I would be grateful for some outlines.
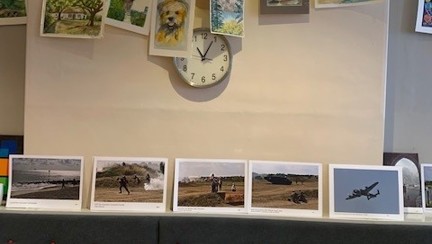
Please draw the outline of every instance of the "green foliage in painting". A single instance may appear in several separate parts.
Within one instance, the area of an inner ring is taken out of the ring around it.
[[[123,7],[123,1],[121,0],[111,0],[110,6],[108,12],[108,18],[114,19],[119,21],[123,21],[125,17],[125,11]]]
[[[21,17],[26,16],[25,1],[26,0],[0,0],[0,18],[3,17]]]

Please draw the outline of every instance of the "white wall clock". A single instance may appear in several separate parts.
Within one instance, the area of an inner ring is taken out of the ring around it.
[[[194,29],[192,41],[192,54],[190,58],[178,57],[174,57],[174,64],[178,73],[183,80],[191,86],[200,88],[207,87],[217,84],[225,79],[231,70],[232,60],[232,54],[230,45],[226,38],[221,35],[211,33],[209,29],[205,28]]]

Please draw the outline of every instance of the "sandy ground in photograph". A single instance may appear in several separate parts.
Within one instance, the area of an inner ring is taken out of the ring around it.
[[[11,194],[11,198],[34,199],[60,199],[75,200],[79,200],[79,186],[69,187],[63,188],[62,190],[61,186],[57,186],[59,187],[54,187],[40,190],[24,191],[12,191]]]
[[[288,200],[290,197],[293,191],[297,191],[299,193],[300,191],[309,192],[318,190],[318,181],[310,182],[306,182],[297,184],[293,183],[292,185],[281,185],[273,184],[267,181],[263,180],[254,180],[252,190],[252,207],[273,208],[296,209],[309,209],[318,210],[318,198],[314,197],[306,196],[307,201],[309,202],[298,204]]]
[[[178,206],[213,207],[244,207],[244,182],[236,182],[236,191],[234,192],[231,191],[231,184],[222,185],[222,189],[217,192],[219,193],[211,193],[211,182],[194,182],[187,184],[182,184],[179,186],[178,199]]]
[[[118,187],[114,188],[115,187],[97,187],[95,190],[95,201],[100,202],[146,202],[163,203],[163,190],[145,190],[143,186],[128,186],[130,193],[129,195],[123,187],[121,194]]]

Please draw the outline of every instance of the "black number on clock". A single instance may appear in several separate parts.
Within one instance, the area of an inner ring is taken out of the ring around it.
[[[208,34],[209,33],[202,33],[201,35],[203,40],[204,38],[206,41]]]
[[[223,61],[227,61],[228,59],[228,55],[225,54],[223,57]]]
[[[225,51],[225,46],[226,48],[225,44],[221,44],[221,51]]]
[[[187,65],[183,65],[183,71],[186,72],[187,72]]]
[[[224,66],[221,66],[220,71],[223,72],[224,72]]]
[[[214,72],[212,75],[212,80],[216,80],[216,74]]]
[[[201,78],[201,82],[204,83],[206,82],[206,80],[205,76],[202,76]]]
[[[193,80],[195,73],[191,73],[191,80]]]

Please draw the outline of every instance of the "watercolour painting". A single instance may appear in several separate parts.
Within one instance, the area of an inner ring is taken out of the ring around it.
[[[249,161],[249,188],[251,199],[250,210],[248,211],[252,214],[285,216],[318,217],[322,217],[322,165],[317,163],[291,162],[263,161]]]
[[[355,6],[367,4],[372,3],[376,3],[381,1],[383,0],[315,0],[315,7],[318,8],[327,8],[342,7]]]
[[[152,0],[111,0],[106,20],[106,24],[119,28],[127,30],[144,35],[149,35],[152,4]]]
[[[191,55],[194,14],[195,8],[195,0],[153,0],[150,36],[149,54],[157,56],[180,57],[188,58]]]
[[[245,37],[244,24],[244,0],[231,0],[227,1],[223,0],[211,0],[210,5],[210,29],[212,33],[217,34],[233,36],[238,37]]]
[[[108,8],[107,0],[43,0],[40,31],[41,36],[50,37],[79,38],[102,38],[106,16],[106,12]]]
[[[15,25],[26,24],[27,20],[26,7],[26,0],[0,0],[0,25]]]
[[[247,192],[247,177],[246,179],[247,164],[247,160],[211,159],[176,159],[175,172],[174,189],[173,212],[180,212],[209,213],[246,213],[247,209],[246,204],[248,203]]]
[[[374,166],[329,164],[329,191],[330,207],[329,212],[331,218],[360,219],[383,220],[395,220],[400,221],[404,220],[403,192],[402,191],[402,167],[396,166]]]
[[[83,157],[71,156],[73,157],[59,156],[38,156],[16,155],[10,155],[9,159],[10,163],[9,172],[9,188],[7,198],[6,207],[15,208],[49,209],[54,210],[81,210],[82,192]]]
[[[308,14],[309,12],[309,0],[260,0],[260,13],[263,14]]]
[[[416,25],[415,31],[418,32],[432,34],[432,1],[430,0],[418,0],[418,7]]]
[[[406,213],[422,213],[422,201],[421,178],[421,168],[419,162],[419,158],[417,153],[408,153],[388,152],[384,152],[383,159],[383,165],[390,166],[402,166],[403,182],[404,205]]]
[[[94,157],[93,181],[92,188],[91,205],[90,209],[93,211],[120,211],[143,212],[165,212],[166,208],[166,200],[167,176],[166,172],[168,160],[167,158],[149,158],[127,157]]]

